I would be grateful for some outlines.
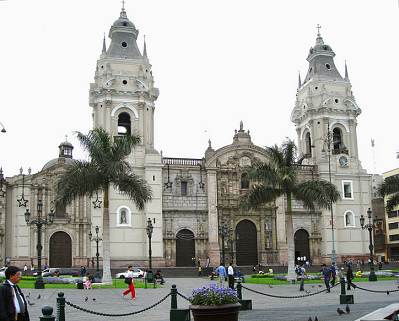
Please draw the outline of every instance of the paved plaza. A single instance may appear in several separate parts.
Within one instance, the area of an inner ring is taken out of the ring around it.
[[[252,299],[253,310],[241,311],[238,320],[301,320],[306,321],[311,317],[317,316],[319,321],[341,320],[339,321],[355,320],[373,311],[399,301],[399,292],[389,293],[374,293],[357,289],[347,292],[354,295],[355,304],[350,305],[351,313],[347,315],[338,315],[337,308],[345,309],[345,305],[339,305],[340,286],[336,286],[329,294],[324,292],[316,295],[302,298],[272,298],[242,289],[243,299]],[[63,290],[66,300],[83,308],[99,312],[113,314],[127,313],[141,310],[152,305],[160,300],[169,293],[172,284],[176,284],[179,292],[186,296],[190,295],[193,289],[209,285],[210,281],[206,278],[172,278],[167,280],[163,288],[136,289],[137,300],[126,297],[122,298],[122,289],[97,289],[89,290],[67,289]],[[66,306],[66,320],[83,320],[87,321],[110,320],[169,320],[170,305],[171,301],[169,296],[165,301],[151,309],[132,316],[122,317],[108,317],[91,314]],[[61,290],[47,289],[43,290],[29,289],[23,289],[24,294],[31,293],[30,300],[36,304],[29,307],[31,320],[39,320],[42,306],[49,305],[53,307],[55,316],[57,294]],[[244,283],[245,287],[264,293],[282,296],[293,296],[307,294],[299,291],[299,285],[279,285],[273,286]],[[398,290],[396,281],[380,281],[376,282],[363,282],[355,283],[363,288],[382,291],[391,290]],[[312,293],[322,290],[317,284],[312,285],[306,284],[304,288]],[[188,308],[189,304],[185,299],[178,296],[178,308]],[[41,298],[37,299],[40,293]],[[87,295],[88,300],[84,301]]]

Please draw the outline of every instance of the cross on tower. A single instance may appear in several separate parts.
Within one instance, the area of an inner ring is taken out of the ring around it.
[[[318,24],[317,23],[318,34],[320,34],[320,30],[321,26]]]
[[[125,1],[126,0],[122,0],[122,3],[123,7],[122,7],[124,10]]]

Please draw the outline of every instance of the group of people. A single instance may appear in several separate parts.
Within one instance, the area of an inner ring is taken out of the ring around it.
[[[339,272],[336,267],[335,262],[333,262],[330,268],[327,268],[327,265],[325,264],[322,265],[321,273],[327,290],[325,291],[330,294],[330,285],[334,286],[336,280],[336,276],[338,276],[338,281],[345,279],[345,268],[342,266]],[[299,290],[304,292],[304,283],[308,276],[304,267],[305,263],[301,263],[300,266],[296,266],[296,272],[300,281],[300,286]],[[346,273],[347,286],[347,290],[351,290],[351,287],[355,288],[352,282],[353,278],[353,272],[350,264],[346,265],[347,270]]]
[[[219,278],[219,283],[220,287],[223,287],[226,281],[228,280],[228,286],[232,289],[234,289],[234,282],[236,277],[242,280],[242,283],[245,283],[245,277],[241,269],[239,269],[236,273],[234,269],[233,263],[231,263],[226,272],[226,268],[225,268],[222,263],[216,270],[212,271],[211,280],[213,280],[217,275]]]

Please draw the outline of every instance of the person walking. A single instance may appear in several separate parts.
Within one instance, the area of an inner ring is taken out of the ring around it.
[[[324,279],[324,282],[326,286],[327,290],[327,291],[325,292],[330,293],[330,283],[329,283],[332,276],[332,272],[329,268],[328,270],[326,264],[323,264],[322,267],[322,279]]]
[[[0,287],[0,320],[11,321],[11,320],[20,321],[30,321],[29,314],[27,308],[27,304],[25,298],[18,285],[21,279],[21,272],[19,268],[14,266],[9,266],[5,272],[6,280]]]
[[[200,265],[198,268],[198,277],[202,277],[202,269]]]
[[[219,283],[220,287],[223,287],[224,285],[225,279],[227,276],[225,267],[221,264],[216,270],[215,272],[219,275]]]
[[[350,265],[347,265],[347,290],[351,290],[351,285],[354,289],[355,287],[352,282],[353,278],[353,272]]]
[[[334,286],[336,278],[336,269],[335,262],[332,262],[332,267],[331,265],[330,269],[332,273],[331,285]]]
[[[307,274],[305,269],[304,267],[304,263],[302,262],[300,267],[299,268],[298,277],[301,281],[300,283],[300,287],[299,291],[304,291],[304,284],[306,277],[307,279]]]
[[[136,299],[134,286],[135,282],[133,278],[133,273],[132,266],[130,266],[129,265],[127,274],[125,278],[125,283],[128,284],[128,290],[127,290],[122,294],[122,298],[130,292],[131,292],[132,299]]]
[[[27,271],[28,269],[26,263],[23,269],[25,277],[26,275],[27,277]]]
[[[228,277],[229,287],[234,290],[234,271],[233,264],[232,262],[228,268]]]

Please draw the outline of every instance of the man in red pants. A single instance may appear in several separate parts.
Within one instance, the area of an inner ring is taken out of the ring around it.
[[[132,298],[132,299],[136,299],[135,295],[135,291],[134,286],[135,282],[133,278],[133,275],[132,266],[129,266],[128,269],[127,275],[125,278],[125,283],[129,284],[128,285],[128,290],[127,290],[122,294],[122,298],[130,292],[131,292]]]

